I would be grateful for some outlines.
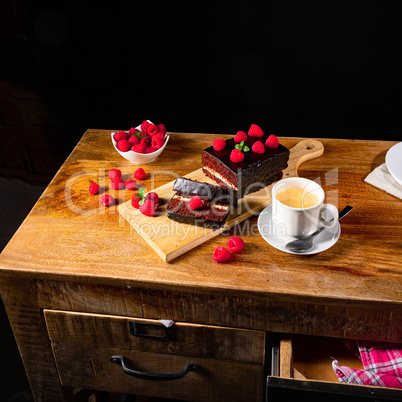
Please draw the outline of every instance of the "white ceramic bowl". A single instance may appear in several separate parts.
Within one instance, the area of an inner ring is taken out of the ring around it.
[[[120,155],[131,162],[138,164],[142,164],[149,163],[155,160],[163,151],[168,143],[169,138],[168,134],[165,138],[165,142],[163,146],[159,149],[152,153],[144,154],[135,152],[131,150],[130,150],[126,152],[122,152],[117,148],[117,144],[113,137],[115,133],[116,132],[112,132],[111,135],[111,139],[115,149]]]

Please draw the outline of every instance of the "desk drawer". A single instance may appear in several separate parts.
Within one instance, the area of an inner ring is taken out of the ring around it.
[[[45,310],[44,314],[60,379],[62,386],[79,387],[106,391],[199,401],[262,401],[264,392],[265,333],[261,331],[254,331],[231,328],[179,323],[174,324],[168,332],[158,320],[149,320],[126,317],[49,310]]]
[[[328,394],[337,395],[342,395],[342,402],[353,401],[360,398],[366,400],[385,401],[402,400],[402,391],[395,389],[340,383],[332,367],[333,358],[339,361],[340,365],[359,369],[363,369],[361,360],[346,348],[343,339],[302,335],[270,334],[270,374],[267,379],[267,401],[276,400],[283,391],[289,396],[292,391],[301,399],[307,393],[313,394],[317,400],[328,398]]]

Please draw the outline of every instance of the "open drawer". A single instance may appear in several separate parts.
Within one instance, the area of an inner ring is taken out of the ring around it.
[[[292,391],[297,399],[303,399],[303,393],[311,401],[320,400],[333,400],[329,399],[331,394],[335,400],[339,400],[339,395],[342,395],[342,402],[361,400],[368,400],[385,401],[402,400],[402,391],[395,389],[340,383],[332,367],[332,360],[337,359],[340,365],[359,369],[363,369],[362,361],[346,347],[343,339],[303,335],[270,334],[270,365],[269,370],[270,374],[267,378],[267,386],[266,401],[274,400],[286,391],[286,397],[291,398]]]
[[[45,310],[44,315],[61,384],[64,386],[85,388],[95,390],[195,401],[260,401],[264,400],[265,378],[264,374],[265,352],[265,332],[223,327],[176,323],[168,329],[159,321],[125,317],[52,310]]]

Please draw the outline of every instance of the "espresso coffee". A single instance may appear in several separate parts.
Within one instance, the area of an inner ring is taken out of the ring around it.
[[[278,201],[287,206],[294,208],[309,208],[315,206],[319,201],[319,197],[312,192],[307,190],[300,187],[289,187],[277,193],[276,197]]]

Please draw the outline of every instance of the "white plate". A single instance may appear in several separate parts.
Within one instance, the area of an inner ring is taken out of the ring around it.
[[[402,185],[402,141],[389,149],[386,155],[386,164],[388,169],[390,173],[398,183]]]
[[[285,247],[287,243],[295,239],[289,236],[281,235],[276,228],[274,221],[272,218],[272,205],[268,205],[260,214],[258,220],[258,228],[261,235],[270,245],[280,250],[291,254],[306,255],[316,254],[324,251],[330,248],[336,243],[340,236],[341,231],[339,221],[334,228],[322,230],[314,239],[312,248],[302,253],[295,253],[288,250]]]

